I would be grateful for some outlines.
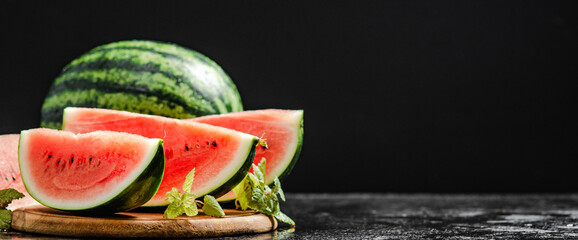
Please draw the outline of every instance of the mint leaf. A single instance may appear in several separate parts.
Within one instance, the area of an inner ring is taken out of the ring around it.
[[[171,218],[169,219],[175,218],[183,214],[185,211],[181,204],[180,199],[179,201],[171,202],[167,207],[163,215],[164,218]]]
[[[11,225],[12,217],[12,211],[5,208],[12,202],[12,201],[21,198],[25,195],[12,188],[9,188],[7,189],[0,190],[0,229],[9,229]]]
[[[252,195],[251,200],[249,203],[249,208],[268,214],[272,213],[267,208],[267,202],[270,198],[259,188],[255,188]]]
[[[169,218],[175,218],[185,213],[188,216],[194,216],[198,214],[198,210],[195,202],[196,196],[191,191],[192,184],[194,177],[194,173],[195,169],[192,169],[187,175],[183,184],[183,189],[184,193],[182,193],[175,187],[172,188],[171,191],[166,193],[167,199],[170,202],[162,217]]]
[[[181,198],[182,200],[182,204],[184,212],[187,216],[196,216],[198,213],[198,209],[196,203],[196,195],[193,194],[189,192],[185,192],[182,196]]]
[[[295,226],[295,222],[288,216],[280,211],[278,211],[273,215],[276,219],[280,221],[288,224],[293,227]]]
[[[169,218],[175,218],[183,214],[185,214],[190,217],[198,215],[197,196],[191,192],[194,176],[195,169],[192,169],[187,175],[183,185],[183,189],[184,193],[182,193],[174,186],[170,192],[167,192],[167,201],[170,202],[162,217]],[[226,215],[215,198],[207,194],[204,198],[203,210],[207,215],[215,217],[222,217]],[[244,190],[239,190],[246,194]]]
[[[241,183],[236,186],[233,190],[237,196],[236,202],[240,205],[241,210],[246,210],[249,206],[253,193],[254,189],[258,186],[257,180],[253,174],[247,174],[245,178],[241,181]]]
[[[202,209],[204,212],[206,214],[213,217],[222,217],[226,215],[216,199],[213,196],[209,195],[205,195],[203,200],[204,202]]]
[[[256,166],[253,163],[253,168],[254,176],[257,178],[260,185],[264,185],[265,183],[265,171],[266,159],[264,158],[262,158],[260,163]]]
[[[171,191],[166,193],[167,199],[169,202],[173,202],[180,201],[181,199],[181,194],[177,188],[173,187]]]
[[[279,179],[277,178],[279,177],[275,177],[274,182],[274,186],[272,190],[273,194],[279,194],[280,197],[282,201],[286,201],[284,193],[281,187],[281,184]]]
[[[189,207],[184,207],[185,213],[186,215],[190,217],[198,215],[198,209],[195,204],[195,206]]]
[[[10,210],[6,209],[0,209],[0,229],[9,229],[11,225],[12,217],[12,213]]]
[[[190,192],[191,190],[194,178],[195,169],[192,169],[187,175],[183,184],[183,191],[186,192]]]
[[[0,190],[0,208],[5,208],[14,200],[24,197],[24,194],[23,194],[12,188],[10,188],[6,189]]]
[[[280,183],[279,179],[275,176],[273,188],[271,188],[265,184],[265,177],[266,161],[263,157],[261,161],[257,166],[253,165],[253,173],[248,173],[246,177],[233,190],[237,196],[236,203],[243,210],[249,208],[254,210],[274,217],[278,220],[294,227],[295,223],[292,219],[285,214],[281,212],[280,207],[279,200],[277,196],[279,194],[280,198],[285,202],[285,196]]]
[[[256,208],[260,211],[268,215],[274,215],[278,210],[279,212],[279,203],[278,199],[271,191],[267,186],[265,190],[264,196],[261,200],[255,207]]]

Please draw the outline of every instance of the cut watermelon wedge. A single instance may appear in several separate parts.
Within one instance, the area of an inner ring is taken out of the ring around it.
[[[106,130],[132,133],[151,138],[162,138],[164,143],[166,162],[165,174],[158,192],[145,206],[160,206],[167,205],[166,194],[174,187],[181,188],[187,174],[194,168],[195,174],[192,191],[198,197],[208,194],[218,197],[228,192],[242,180],[252,165],[258,138],[251,135],[228,129],[200,123],[157,116],[133,113],[123,111],[91,108],[65,108],[64,113],[63,129],[78,133],[83,133],[98,130]]]
[[[302,146],[303,138],[303,110],[264,109],[260,110],[247,111],[200,117],[188,120],[227,128],[235,130],[264,138],[267,143],[267,147],[258,146],[256,152],[254,162],[257,165],[263,157],[267,160],[266,171],[266,184],[272,184],[275,177],[282,179],[288,175],[298,160]],[[229,201],[235,199],[235,195],[232,191],[218,199],[221,201]]]
[[[18,154],[22,180],[29,194],[40,203],[51,208],[69,211],[103,214],[129,210],[140,206],[148,201],[154,196],[163,177],[164,165],[163,145],[161,139],[150,139],[134,134],[106,131],[98,131],[85,134],[76,134],[69,132],[50,129],[32,129],[21,132],[20,137]]]
[[[14,188],[20,192],[24,193],[25,189],[20,176],[20,171],[18,165],[18,148],[19,134],[9,134],[5,135],[0,135],[0,189]]]
[[[0,135],[0,189],[5,189],[12,188],[24,194],[25,197],[15,200],[7,207],[12,210],[21,207],[38,204],[26,191],[21,176],[18,161],[18,148],[19,134],[6,134],[4,135]]]

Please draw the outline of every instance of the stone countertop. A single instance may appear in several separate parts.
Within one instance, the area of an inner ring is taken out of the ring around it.
[[[295,194],[288,193],[286,202],[280,208],[297,222],[296,229],[290,229],[285,225],[281,224],[277,231],[263,234],[220,238],[217,239],[393,239],[567,239],[578,238],[578,194],[366,194],[362,193],[332,194]],[[57,239],[51,237],[10,231],[0,233],[0,239]]]

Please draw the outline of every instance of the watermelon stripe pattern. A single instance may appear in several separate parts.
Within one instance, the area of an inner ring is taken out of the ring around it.
[[[64,68],[62,74],[56,78],[48,93],[42,108],[42,127],[55,128],[60,129],[63,109],[68,106],[105,108],[177,118],[189,118],[213,114],[243,111],[240,95],[236,87],[230,78],[215,62],[198,52],[172,44],[149,41],[121,41],[97,47],[73,61]]]

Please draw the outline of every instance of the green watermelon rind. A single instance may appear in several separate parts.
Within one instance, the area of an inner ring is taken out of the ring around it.
[[[240,168],[227,179],[224,183],[215,185],[213,188],[206,191],[200,193],[196,192],[195,193],[198,199],[202,199],[206,195],[210,195],[216,198],[222,196],[230,191],[238,184],[242,181],[249,171],[252,165],[255,154],[256,148],[258,144],[259,138],[247,134],[243,134],[252,137],[249,149],[246,155],[241,159],[244,159],[242,163]],[[150,202],[141,206],[147,208],[154,208],[166,206],[170,203],[167,201],[162,202],[156,202],[152,203]]]
[[[156,194],[162,180],[164,172],[164,155],[163,148],[161,143],[151,163],[129,186],[114,198],[95,208],[83,211],[91,214],[92,213],[113,212],[128,211],[141,206],[151,199]],[[155,166],[157,161],[162,161],[162,167],[159,166]],[[149,187],[142,187],[147,186]]]
[[[298,160],[299,159],[303,144],[304,126],[304,111],[300,110],[301,114],[300,115],[300,119],[298,122],[299,130],[298,135],[297,146],[291,161],[278,177],[280,181],[282,181],[288,177],[292,171]],[[272,182],[268,184],[272,185],[274,183]]]
[[[249,171],[253,163],[254,157],[255,159],[256,148],[258,144],[258,138],[254,138],[254,139],[251,145],[252,146],[241,168],[225,183],[214,190],[207,194],[217,198],[224,195],[230,191],[243,180]]]
[[[68,106],[105,108],[177,118],[188,118],[212,114],[243,111],[243,107],[240,95],[234,83],[218,64],[199,52],[170,43],[144,40],[128,40],[106,44],[96,47],[70,62],[52,84],[41,110],[41,127],[60,129],[63,109]],[[126,101],[126,97],[142,100],[140,101]],[[149,104],[139,104],[145,99]],[[89,95],[95,91],[99,93]]]
[[[298,127],[297,140],[296,147],[293,155],[290,161],[282,172],[277,176],[280,181],[282,181],[288,177],[292,171],[298,160],[299,159],[303,144],[304,126],[304,111],[299,109],[300,115],[299,119],[297,122]],[[217,199],[220,203],[229,203],[235,200],[236,195],[228,195],[225,197]],[[275,175],[266,183],[273,188]],[[231,196],[233,198],[227,198]],[[220,195],[223,196],[225,195]]]
[[[82,214],[95,215],[100,215],[132,210],[141,206],[151,199],[157,193],[164,174],[165,157],[164,159],[163,139],[158,139],[156,146],[156,151],[147,165],[122,191],[107,200],[97,204],[80,208],[68,208],[55,206],[49,202],[40,200],[35,196],[35,192],[25,181],[26,173],[22,173],[23,184],[30,196],[43,205],[49,207],[60,210]],[[24,139],[21,137],[19,142],[19,153],[22,144],[20,142]],[[19,159],[19,167],[22,168],[21,164]]]

